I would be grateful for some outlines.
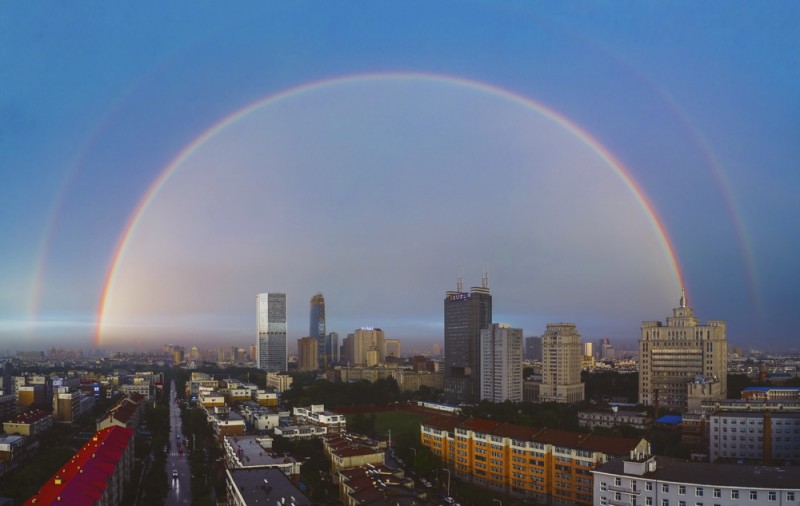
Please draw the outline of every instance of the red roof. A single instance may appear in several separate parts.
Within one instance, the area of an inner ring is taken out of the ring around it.
[[[27,411],[7,421],[9,423],[26,424],[30,424],[52,415],[52,412],[46,411],[39,409],[35,408]]]
[[[93,505],[101,498],[107,486],[109,478],[113,475],[119,461],[132,439],[134,430],[117,426],[111,426],[95,433],[91,440],[73,455],[72,459],[51,477],[42,488],[27,501],[24,505],[63,504],[72,506]]]

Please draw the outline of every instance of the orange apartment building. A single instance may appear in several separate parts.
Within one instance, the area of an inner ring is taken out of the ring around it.
[[[629,455],[631,450],[648,451],[648,441],[551,429],[544,429],[472,418],[463,421],[451,416],[440,415],[421,424],[421,442],[437,455],[454,474],[477,483],[491,486],[513,493],[532,496],[541,499],[551,495],[554,499],[592,505],[593,481],[591,470],[613,458]]]

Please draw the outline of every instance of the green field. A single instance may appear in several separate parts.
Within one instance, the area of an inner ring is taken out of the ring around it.
[[[385,436],[391,429],[391,435],[393,440],[419,440],[420,422],[429,417],[423,415],[401,411],[393,411],[389,412],[365,413],[364,416],[369,417],[375,416],[374,431],[375,435]],[[347,415],[347,421],[348,427],[352,426],[355,415]]]

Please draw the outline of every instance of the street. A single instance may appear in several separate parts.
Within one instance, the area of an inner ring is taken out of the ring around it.
[[[191,441],[186,441],[183,435],[179,406],[176,401],[177,397],[175,389],[175,382],[173,381],[171,387],[172,397],[170,401],[170,434],[165,468],[170,482],[170,490],[166,499],[165,504],[174,506],[191,504],[191,474],[188,459],[188,450],[187,443],[191,445]],[[173,477],[173,472],[177,471],[177,477]]]

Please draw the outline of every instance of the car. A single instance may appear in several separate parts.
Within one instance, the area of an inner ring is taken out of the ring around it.
[[[177,479],[179,475],[177,469],[173,469],[172,474],[173,479]]]

